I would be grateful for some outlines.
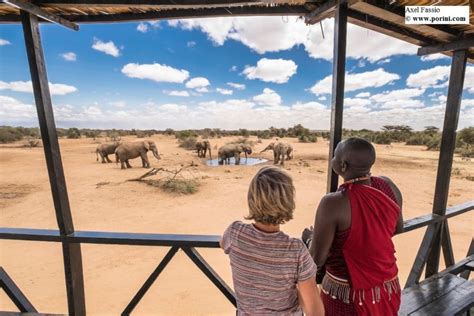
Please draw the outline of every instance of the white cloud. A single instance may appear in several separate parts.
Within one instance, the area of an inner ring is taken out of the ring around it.
[[[400,79],[400,76],[394,73],[390,73],[381,68],[377,69],[377,70],[360,73],[346,73],[345,82],[345,91],[347,92],[354,91],[367,88],[374,88],[383,86],[393,82],[394,81]],[[311,92],[317,95],[322,94],[327,94],[331,93],[332,89],[332,75],[329,75],[315,84],[314,86],[310,88]]]
[[[257,104],[261,105],[265,105],[276,106],[280,105],[282,101],[281,96],[273,90],[268,88],[265,88],[262,94],[253,97],[253,101],[257,102]]]
[[[421,70],[419,72],[409,75],[407,79],[407,86],[411,87],[430,88],[443,88],[448,87],[451,67],[449,66],[437,66],[432,68]],[[474,93],[474,66],[467,66],[466,70],[464,82],[464,89],[469,91],[470,93]]]
[[[237,66],[234,65],[230,67],[232,68],[229,69],[230,72],[236,72],[238,70]]]
[[[197,90],[195,91],[201,93],[205,93],[209,92],[208,88],[207,87],[202,87],[194,89]]]
[[[245,84],[234,83],[232,82],[227,82],[227,86],[228,85],[235,89],[240,90],[245,90],[246,87]]]
[[[0,37],[0,46],[11,45],[11,42],[7,41],[9,40],[1,39]]]
[[[37,116],[36,110],[34,106],[30,104],[25,104],[14,98],[0,95],[0,125],[3,125],[7,123],[15,125],[14,122],[25,122],[34,121]]]
[[[279,59],[273,59],[261,58],[257,63],[256,67],[250,66],[246,66],[243,72],[248,79],[259,79],[266,82],[282,83],[286,83],[296,72],[297,66],[295,62],[291,60]]]
[[[114,57],[118,57],[120,55],[120,51],[112,41],[107,42],[103,42],[100,40],[95,38],[92,47],[93,49],[104,53],[110,55]]]
[[[328,98],[324,95],[322,95],[318,97],[318,100],[322,101],[326,101],[327,99]]]
[[[407,86],[412,87],[428,88],[433,87],[447,87],[447,80],[449,76],[450,70],[450,66],[437,66],[432,68],[424,70],[420,70],[420,71],[414,74],[410,74],[407,79]]]
[[[231,95],[233,94],[233,90],[226,89],[220,88],[216,88],[216,91],[220,93],[220,94],[227,95]]]
[[[433,54],[422,56],[421,59],[423,61],[432,61],[442,59],[447,59],[450,57],[439,53],[435,53],[437,54]]]
[[[377,62],[377,64],[381,64],[390,63],[391,59],[390,58],[387,58],[383,59]]]
[[[158,107],[159,110],[173,113],[177,113],[181,112],[186,111],[187,107],[183,105],[173,104],[165,104]]]
[[[162,65],[157,63],[151,64],[141,64],[129,63],[122,68],[121,72],[127,76],[131,78],[146,79],[151,80],[157,82],[162,82],[183,83],[189,76],[189,72],[182,69],[180,70],[166,65]]]
[[[148,25],[146,23],[140,22],[137,26],[137,28],[136,28],[139,32],[146,33],[148,30]]]
[[[345,98],[344,101],[344,105],[350,108],[351,107],[358,107],[367,106],[371,104],[371,102],[369,99],[357,98]]]
[[[20,92],[33,93],[33,87],[31,81],[18,81],[8,82],[0,81],[0,90],[11,90],[16,92]],[[51,95],[64,95],[78,91],[76,87],[64,84],[58,84],[49,82],[49,87]]]
[[[64,60],[69,61],[76,61],[77,59],[77,55],[73,52],[69,52],[61,54],[61,56]]]
[[[210,83],[208,79],[203,77],[195,77],[186,82],[185,87],[191,89],[199,89],[204,88],[210,85]],[[197,91],[200,92],[207,92],[207,88],[206,91]]]
[[[401,90],[396,90],[386,91],[382,93],[371,96],[370,99],[378,103],[383,103],[392,101],[397,100],[404,100],[409,99],[423,95],[425,91],[425,89],[399,89]]]
[[[128,105],[127,104],[125,101],[112,101],[114,102],[109,102],[109,104],[115,107],[120,108],[124,108]]]
[[[174,90],[172,91],[166,91],[165,93],[171,96],[188,97],[191,95],[185,90]]]
[[[359,93],[354,97],[359,98],[363,98],[370,97],[371,93],[369,92],[363,92]]]
[[[191,48],[196,46],[196,42],[194,41],[188,41],[186,45],[187,45],[188,48]]]
[[[308,26],[301,20],[290,19],[283,21],[281,17],[239,17],[237,18],[215,18],[182,20],[169,22],[170,26],[179,27],[186,30],[198,29],[205,33],[212,42],[217,45],[223,45],[226,40],[235,40],[240,42],[260,54],[290,49],[295,46],[302,45],[311,57],[332,60],[334,19],[327,19],[322,22],[325,35],[323,40],[319,25]],[[417,46],[405,42],[379,33],[362,28],[352,24],[348,24],[347,57],[356,59],[363,58],[371,62],[382,60],[394,55],[405,54],[414,55],[417,51]],[[278,36],[268,36],[268,34],[278,34]],[[361,39],[365,44],[361,45]]]

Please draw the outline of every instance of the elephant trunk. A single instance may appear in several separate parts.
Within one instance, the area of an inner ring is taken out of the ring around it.
[[[154,157],[158,160],[162,159],[161,158],[159,155],[157,150],[153,150],[152,152],[153,152]]]
[[[119,162],[119,154],[116,152],[115,151],[116,164],[120,163]]]
[[[98,157],[99,153],[99,151],[100,150],[96,149],[96,161],[99,161]]]
[[[211,149],[209,146],[209,157],[211,161],[212,159],[211,153]]]

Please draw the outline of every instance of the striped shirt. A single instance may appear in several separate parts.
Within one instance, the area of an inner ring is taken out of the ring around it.
[[[222,237],[222,245],[225,253],[229,255],[233,278],[233,282],[237,301],[238,315],[303,315],[299,304],[296,286],[298,282],[314,278],[316,273],[316,266],[307,249],[301,240],[290,237],[283,232],[267,233],[259,230],[253,225],[236,221],[227,228]]]

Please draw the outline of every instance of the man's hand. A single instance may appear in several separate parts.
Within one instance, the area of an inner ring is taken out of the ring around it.
[[[302,237],[301,235],[302,240],[307,247],[310,248],[310,244],[312,240],[313,236],[313,226],[309,227],[311,228],[305,228],[302,233]]]

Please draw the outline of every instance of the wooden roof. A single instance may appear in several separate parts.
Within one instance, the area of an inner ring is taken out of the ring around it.
[[[192,18],[226,16],[251,16],[290,15],[306,17],[306,23],[313,24],[332,15],[338,0],[101,0],[39,0],[33,1],[23,0],[35,4],[45,11],[70,21],[78,23],[107,23],[131,21]],[[349,22],[420,46],[440,44],[474,36],[474,1],[466,0],[346,0],[349,4]],[[404,9],[405,5],[471,5],[470,24],[458,25],[415,25],[405,24]],[[20,23],[19,9],[5,3],[0,3],[0,23]],[[474,62],[474,47],[471,47],[469,56],[470,62]]]

